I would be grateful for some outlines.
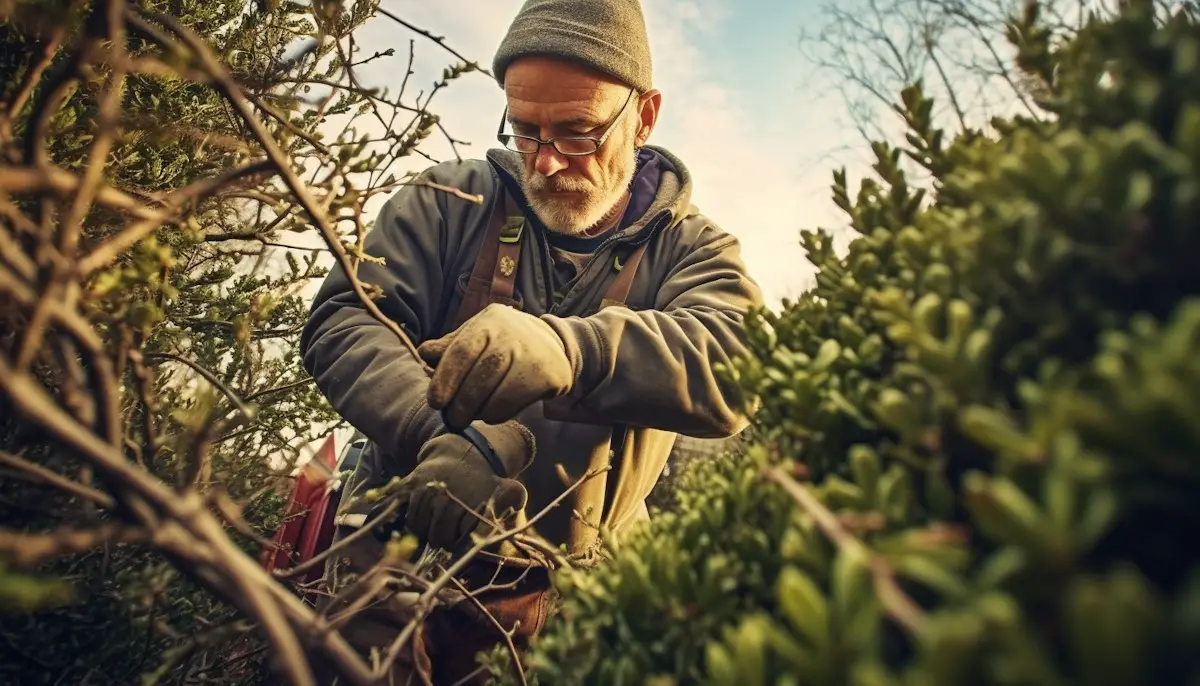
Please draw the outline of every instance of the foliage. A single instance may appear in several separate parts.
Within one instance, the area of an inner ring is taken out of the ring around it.
[[[711,462],[693,472],[677,512],[663,515],[597,571],[562,574],[563,608],[530,655],[530,683],[557,684],[1047,684],[1194,683],[1200,674],[1193,647],[1200,638],[1200,553],[1192,542],[1200,520],[1200,100],[1200,29],[1187,11],[1165,18],[1146,0],[1088,18],[1078,30],[1050,28],[1032,3],[1006,29],[1021,71],[1046,83],[1037,115],[993,121],[994,136],[969,128],[952,137],[932,124],[932,104],[918,83],[906,88],[897,109],[909,127],[903,146],[876,141],[874,174],[853,194],[843,171],[836,174],[832,193],[860,236],[839,256],[825,231],[804,231],[803,244],[818,273],[816,287],[778,313],[761,311],[749,328],[753,353],[728,370],[750,399],[761,399],[754,444],[740,460]],[[930,191],[910,186],[899,163],[907,155],[935,179]]]
[[[434,131],[438,119],[427,109],[434,93],[477,66],[458,63],[424,99],[364,89],[351,67],[387,55],[359,55],[352,34],[376,13],[376,3],[221,2],[181,0],[0,1],[0,354],[0,683],[232,683],[253,678],[269,641],[277,648],[292,639],[261,619],[284,613],[301,635],[306,611],[277,593],[253,559],[280,521],[290,472],[303,447],[341,423],[302,368],[294,347],[307,314],[306,288],[325,274],[331,255],[351,266],[365,230],[364,204],[413,178],[400,169]]]

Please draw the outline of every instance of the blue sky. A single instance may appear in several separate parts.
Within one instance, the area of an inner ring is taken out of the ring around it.
[[[747,265],[773,305],[782,297],[799,294],[811,284],[812,271],[799,248],[799,229],[819,226],[840,227],[844,222],[830,202],[828,189],[833,164],[823,156],[853,140],[854,134],[837,124],[840,103],[834,90],[806,65],[798,45],[801,29],[818,21],[821,0],[643,0],[650,37],[656,86],[663,92],[663,111],[650,143],[662,145],[682,158],[696,178],[693,201],[708,217],[741,240]],[[491,57],[522,0],[381,0],[382,7],[442,37],[457,51],[490,67]],[[405,100],[410,102],[418,89],[427,89],[453,58],[436,45],[382,16],[372,19],[360,35],[364,55],[391,47],[398,55],[363,67],[364,81],[396,92],[402,79],[410,39],[416,39],[415,71]],[[432,107],[455,136],[473,143],[459,152],[476,158],[495,145],[494,132],[504,105],[503,92],[490,78],[477,74],[466,76],[438,95]],[[448,146],[434,139],[428,152],[439,158],[451,157]]]

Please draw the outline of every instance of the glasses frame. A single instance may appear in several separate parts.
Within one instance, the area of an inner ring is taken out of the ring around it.
[[[603,133],[599,137],[593,136],[559,136],[544,140],[538,137],[504,132],[508,109],[506,104],[497,133],[497,140],[507,149],[525,155],[532,155],[539,154],[543,145],[552,145],[556,152],[565,156],[585,156],[595,154],[609,137],[617,123],[624,113],[637,89],[631,89],[624,104],[605,126]],[[594,149],[586,152],[564,152],[558,145],[558,141],[589,141],[594,144]],[[517,139],[522,139],[537,142],[537,147],[531,151],[514,150],[507,143]]]

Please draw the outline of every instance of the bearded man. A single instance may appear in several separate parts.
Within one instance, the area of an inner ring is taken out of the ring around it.
[[[362,524],[371,505],[353,497],[401,476],[402,526],[429,546],[462,553],[475,534],[540,518],[516,537],[477,555],[462,577],[466,588],[483,588],[476,599],[433,611],[395,668],[395,684],[411,673],[432,674],[433,683],[469,683],[473,655],[502,639],[497,622],[522,646],[544,625],[550,589],[548,569],[563,562],[585,566],[597,558],[603,529],[618,538],[648,518],[645,500],[662,472],[676,435],[704,438],[733,437],[749,423],[730,389],[713,368],[743,353],[742,319],[763,301],[740,256],[739,243],[692,205],[693,180],[683,162],[667,150],[647,143],[659,116],[663,95],[652,86],[651,54],[638,0],[529,0],[520,8],[495,56],[493,73],[508,99],[498,133],[502,148],[487,151],[486,159],[438,163],[389,199],[365,240],[364,251],[385,261],[360,263],[358,277],[382,289],[378,307],[413,339],[432,376],[392,332],[362,307],[345,274],[335,267],[319,291],[301,341],[304,364],[337,411],[370,441],[349,482],[341,522]],[[395,598],[359,612],[342,630],[358,648],[387,647],[412,614]],[[382,544],[372,536],[359,536],[342,553],[351,573],[369,568],[381,556]],[[483,204],[465,201],[426,182],[481,195]]]

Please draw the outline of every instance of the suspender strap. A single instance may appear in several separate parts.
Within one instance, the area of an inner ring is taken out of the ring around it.
[[[455,329],[494,301],[514,304],[515,281],[520,255],[520,242],[524,233],[525,216],[506,190],[500,189],[501,197],[494,202],[487,229],[456,317]],[[622,261],[619,255],[614,256],[613,267],[617,275],[605,292],[599,308],[626,305],[637,270],[649,244],[646,240]],[[472,429],[463,435],[478,448],[498,474],[504,475],[505,470],[484,438]],[[628,425],[620,424],[614,426],[610,441],[613,460],[621,460],[629,431]],[[610,510],[614,493],[612,488],[606,489],[604,511]],[[618,471],[621,467],[619,462],[615,466]]]
[[[620,255],[614,257],[614,269],[618,272],[616,277],[608,288],[601,302],[600,308],[615,306],[624,306],[628,299],[637,269],[649,243],[647,240],[637,247],[628,257],[623,264],[620,260]]]
[[[514,292],[516,270],[520,256],[520,242],[524,228],[525,218],[521,213],[513,214],[508,212],[498,240],[498,262],[492,276],[491,287],[491,301],[505,300],[512,301]],[[511,211],[512,205],[506,192],[505,204]]]
[[[609,307],[622,307],[626,305],[638,267],[650,241],[645,241],[636,248],[622,264],[619,254],[614,257],[613,268],[617,271],[617,275],[606,291],[600,305],[601,309]],[[623,424],[616,424],[613,429],[610,439],[610,453],[614,471],[608,475],[609,483],[615,484],[623,467],[622,458],[630,427]],[[605,514],[610,511],[615,494],[615,488],[610,487],[605,490],[603,510]]]
[[[524,215],[505,190],[500,189],[501,197],[495,201],[483,241],[455,319],[454,328],[458,328],[468,319],[493,302],[514,304],[515,281],[520,255],[520,242],[524,228]]]

